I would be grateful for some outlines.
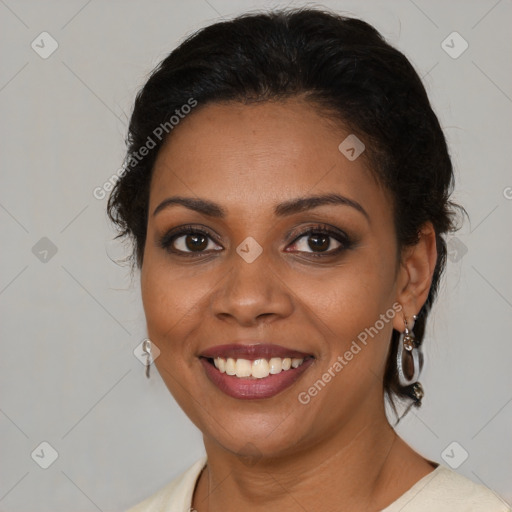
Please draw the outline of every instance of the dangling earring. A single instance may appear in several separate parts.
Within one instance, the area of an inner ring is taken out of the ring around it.
[[[400,385],[406,387],[414,385],[413,393],[412,397],[418,402],[423,396],[423,389],[418,380],[423,364],[423,356],[420,345],[416,341],[415,337],[412,331],[412,325],[410,331],[404,314],[404,323],[405,327],[404,332],[400,334],[397,350],[397,370]],[[418,318],[415,314],[413,317],[414,321]],[[405,358],[410,358],[408,364],[405,360]]]
[[[148,338],[143,341],[142,347],[142,351],[146,354],[146,362],[145,366],[146,370],[146,377],[149,378],[150,376],[150,368],[152,360],[151,347],[151,342]]]

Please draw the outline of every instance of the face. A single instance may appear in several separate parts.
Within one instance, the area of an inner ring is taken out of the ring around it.
[[[242,454],[246,446],[256,446],[259,453],[275,456],[299,450],[333,436],[349,423],[361,427],[382,408],[382,382],[392,328],[396,324],[398,279],[397,253],[390,195],[374,181],[363,155],[349,160],[337,147],[351,133],[327,120],[314,106],[295,98],[286,102],[245,105],[234,103],[200,106],[177,126],[159,153],[151,182],[148,227],[140,278],[149,339],[161,350],[155,363],[170,392],[208,440],[228,451]],[[298,202],[315,196],[319,200]]]

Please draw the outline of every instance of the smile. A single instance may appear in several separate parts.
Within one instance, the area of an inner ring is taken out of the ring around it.
[[[226,345],[210,348],[201,355],[200,360],[210,381],[223,392],[229,396],[239,399],[259,399],[272,397],[283,391],[292,385],[314,361],[314,356],[275,345],[259,344],[255,345]]]
[[[303,364],[304,359],[300,358],[285,358],[257,359],[253,361],[245,359],[236,359],[230,358],[226,359],[218,357],[213,360],[215,367],[222,373],[240,378],[255,378],[259,379],[268,377],[271,374],[278,374],[291,368],[297,368]]]

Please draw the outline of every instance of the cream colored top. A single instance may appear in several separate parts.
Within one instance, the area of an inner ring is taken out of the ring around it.
[[[512,512],[511,508],[488,488],[476,483],[445,466],[439,465],[436,469],[421,479],[393,503],[380,512]],[[181,475],[159,490],[153,495],[126,512],[187,512],[191,511],[192,498],[197,479],[206,463],[206,457],[203,457]]]

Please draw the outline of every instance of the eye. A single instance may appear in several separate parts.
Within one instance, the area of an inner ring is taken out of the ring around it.
[[[311,231],[309,234],[301,236],[294,244],[297,250],[301,252],[309,252],[310,249],[313,252],[327,252],[331,249],[336,248],[341,246],[340,242],[336,240],[331,236],[325,233]],[[337,244],[337,247],[332,246]]]
[[[287,252],[294,252],[305,253],[313,257],[327,257],[335,255],[351,247],[352,243],[348,236],[341,230],[335,230],[324,225],[318,225],[306,229],[296,235],[293,243],[287,248]],[[169,252],[181,256],[199,256],[223,250],[223,247],[216,243],[212,234],[200,227],[194,226],[180,226],[164,234],[158,241],[159,246]]]
[[[222,247],[215,243],[210,234],[206,231],[200,228],[191,226],[183,226],[175,230],[172,230],[164,235],[158,242],[158,245],[169,252],[184,255],[202,254],[206,252],[222,250]]]
[[[177,237],[173,240],[174,244],[174,248],[180,251],[185,252],[201,252],[210,249],[212,249],[211,245],[215,245],[208,235],[205,235],[199,232],[195,232],[193,233],[188,233],[181,236]]]
[[[347,235],[340,231],[336,231],[320,226],[310,228],[303,232],[296,238],[291,247],[293,251],[308,253],[316,257],[331,256],[351,247],[351,242]]]

